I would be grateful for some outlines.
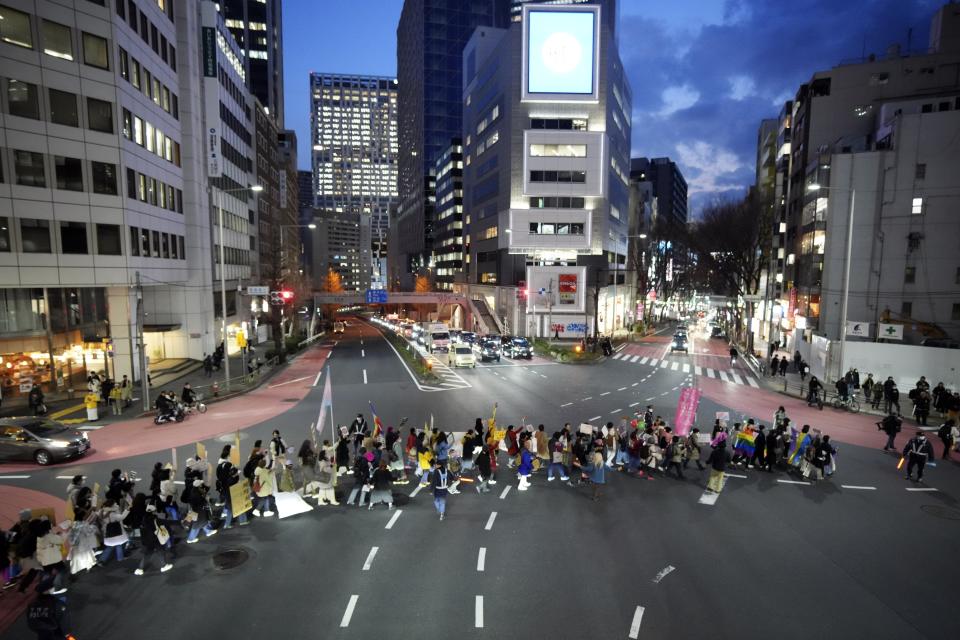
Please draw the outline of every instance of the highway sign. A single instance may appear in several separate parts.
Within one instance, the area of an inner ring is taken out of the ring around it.
[[[269,294],[269,286],[247,286],[246,291],[247,295],[256,296],[265,296]]]
[[[388,300],[388,291],[381,289],[368,289],[366,292],[366,302],[369,304],[385,304]]]

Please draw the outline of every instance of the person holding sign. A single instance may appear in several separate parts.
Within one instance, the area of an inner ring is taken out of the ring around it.
[[[224,504],[222,513],[224,520],[223,529],[230,529],[235,515],[237,516],[238,524],[242,526],[248,524],[246,512],[250,509],[250,502],[248,496],[243,505],[234,505],[233,495],[235,492],[232,488],[240,484],[240,475],[239,471],[232,461],[232,445],[227,444],[223,447],[221,455],[216,468],[216,487],[220,495],[220,501]],[[245,490],[240,492],[246,494]]]

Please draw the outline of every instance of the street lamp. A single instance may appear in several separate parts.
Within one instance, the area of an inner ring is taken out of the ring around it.
[[[856,189],[850,188],[850,200],[845,248],[845,257],[841,307],[840,330],[840,341],[838,363],[838,376],[842,375],[843,359],[846,340],[846,326],[847,322],[852,249],[854,210]],[[834,190],[841,190],[822,186],[815,182],[807,185],[807,191],[818,191],[822,189],[829,191]]]
[[[262,185],[254,185],[250,186],[232,189],[215,189],[218,214],[219,237],[220,243],[219,253],[221,296],[222,330],[222,337],[224,346],[225,380],[226,391],[230,391],[230,371],[227,334],[227,323],[225,273],[225,251],[223,206],[222,197],[224,193],[240,193],[247,192],[258,193],[264,190]]]

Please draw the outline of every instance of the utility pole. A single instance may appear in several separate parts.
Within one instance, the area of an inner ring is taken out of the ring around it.
[[[140,369],[141,391],[144,412],[150,411],[149,385],[147,369],[147,360],[144,341],[144,320],[143,295],[140,272],[136,270],[136,291],[137,307],[136,311],[137,317],[137,340],[139,352]]]
[[[553,280],[551,277],[548,284],[548,299],[547,303],[548,317],[548,329],[547,336],[548,342],[550,339],[550,333],[553,332],[555,336],[557,334],[554,331],[552,320],[553,292]]]

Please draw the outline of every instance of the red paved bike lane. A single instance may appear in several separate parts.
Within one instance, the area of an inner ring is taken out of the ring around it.
[[[330,353],[330,348],[317,345],[299,356],[266,384],[253,391],[228,400],[212,403],[204,415],[192,415],[182,422],[155,425],[151,416],[113,424],[91,433],[93,452],[80,460],[85,463],[101,462],[166,450],[215,437],[226,433],[245,429],[285,412],[306,396]],[[39,468],[34,463],[0,465],[0,473],[15,473],[25,471],[35,471]],[[52,466],[76,465],[76,459]]]

